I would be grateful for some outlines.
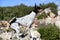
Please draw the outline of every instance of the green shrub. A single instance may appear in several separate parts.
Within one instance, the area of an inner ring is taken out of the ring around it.
[[[46,18],[47,16],[47,14],[43,13],[41,15],[37,14],[39,15],[35,16],[39,19]]]
[[[41,35],[41,39],[44,40],[59,40],[59,29],[54,25],[44,25],[39,27],[38,31]]]

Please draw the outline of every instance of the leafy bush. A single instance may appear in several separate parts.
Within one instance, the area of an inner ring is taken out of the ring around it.
[[[44,13],[43,12],[40,16],[39,13],[36,17],[39,19],[46,18],[48,15]]]
[[[29,6],[22,4],[21,5],[17,5],[12,7],[0,7],[0,20],[8,20],[8,22],[11,18],[16,17],[20,17],[24,16],[31,13],[28,13],[34,9],[33,7],[35,6]],[[49,3],[47,4],[43,4],[39,5],[40,7],[44,9],[48,7],[51,7],[51,11],[52,9],[53,13],[57,13],[57,5],[54,3]],[[37,19],[44,17],[41,15],[37,17],[39,18]],[[44,18],[46,16],[45,14]]]
[[[59,29],[54,25],[44,25],[39,27],[38,31],[41,35],[42,40],[59,40]]]

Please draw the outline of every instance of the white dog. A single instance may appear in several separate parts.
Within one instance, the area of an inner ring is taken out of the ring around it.
[[[35,4],[35,9],[30,12],[31,13],[27,15],[19,18],[12,18],[14,19],[10,21],[11,26],[10,27],[15,30],[18,35],[19,33],[20,29],[19,31],[19,26],[23,25],[24,26],[29,30],[29,29],[35,18],[37,14],[38,13],[42,11],[41,9],[43,8],[37,7]]]

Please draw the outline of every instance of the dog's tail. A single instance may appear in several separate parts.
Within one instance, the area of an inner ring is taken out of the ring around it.
[[[13,17],[9,22],[10,24],[15,22],[16,21],[16,17]]]

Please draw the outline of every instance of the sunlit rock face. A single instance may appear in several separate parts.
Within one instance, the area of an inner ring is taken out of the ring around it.
[[[20,39],[18,39],[15,32],[14,31],[14,30],[7,32],[7,29],[2,30],[4,29],[0,29],[0,38],[3,40],[33,40],[35,36],[36,40],[40,40],[40,33],[37,32],[35,26],[32,26],[32,27],[29,31],[25,28],[27,27],[22,26],[21,29],[22,33],[26,34],[25,37],[21,37],[20,35]],[[32,33],[31,35],[29,34]],[[9,28],[8,30],[10,30]],[[32,35],[32,39],[31,37]],[[26,32],[26,30],[27,30],[27,31]],[[19,32],[19,34],[20,34],[20,33]],[[19,36],[19,35],[18,34],[18,36]]]
[[[55,25],[58,26],[56,27],[60,29],[60,16],[58,16],[54,19],[56,20],[55,23]]]
[[[12,34],[10,33],[5,32],[5,33],[0,34],[0,37],[4,40],[9,40],[10,39]]]
[[[57,12],[60,17],[60,10],[57,11],[59,12]]]

